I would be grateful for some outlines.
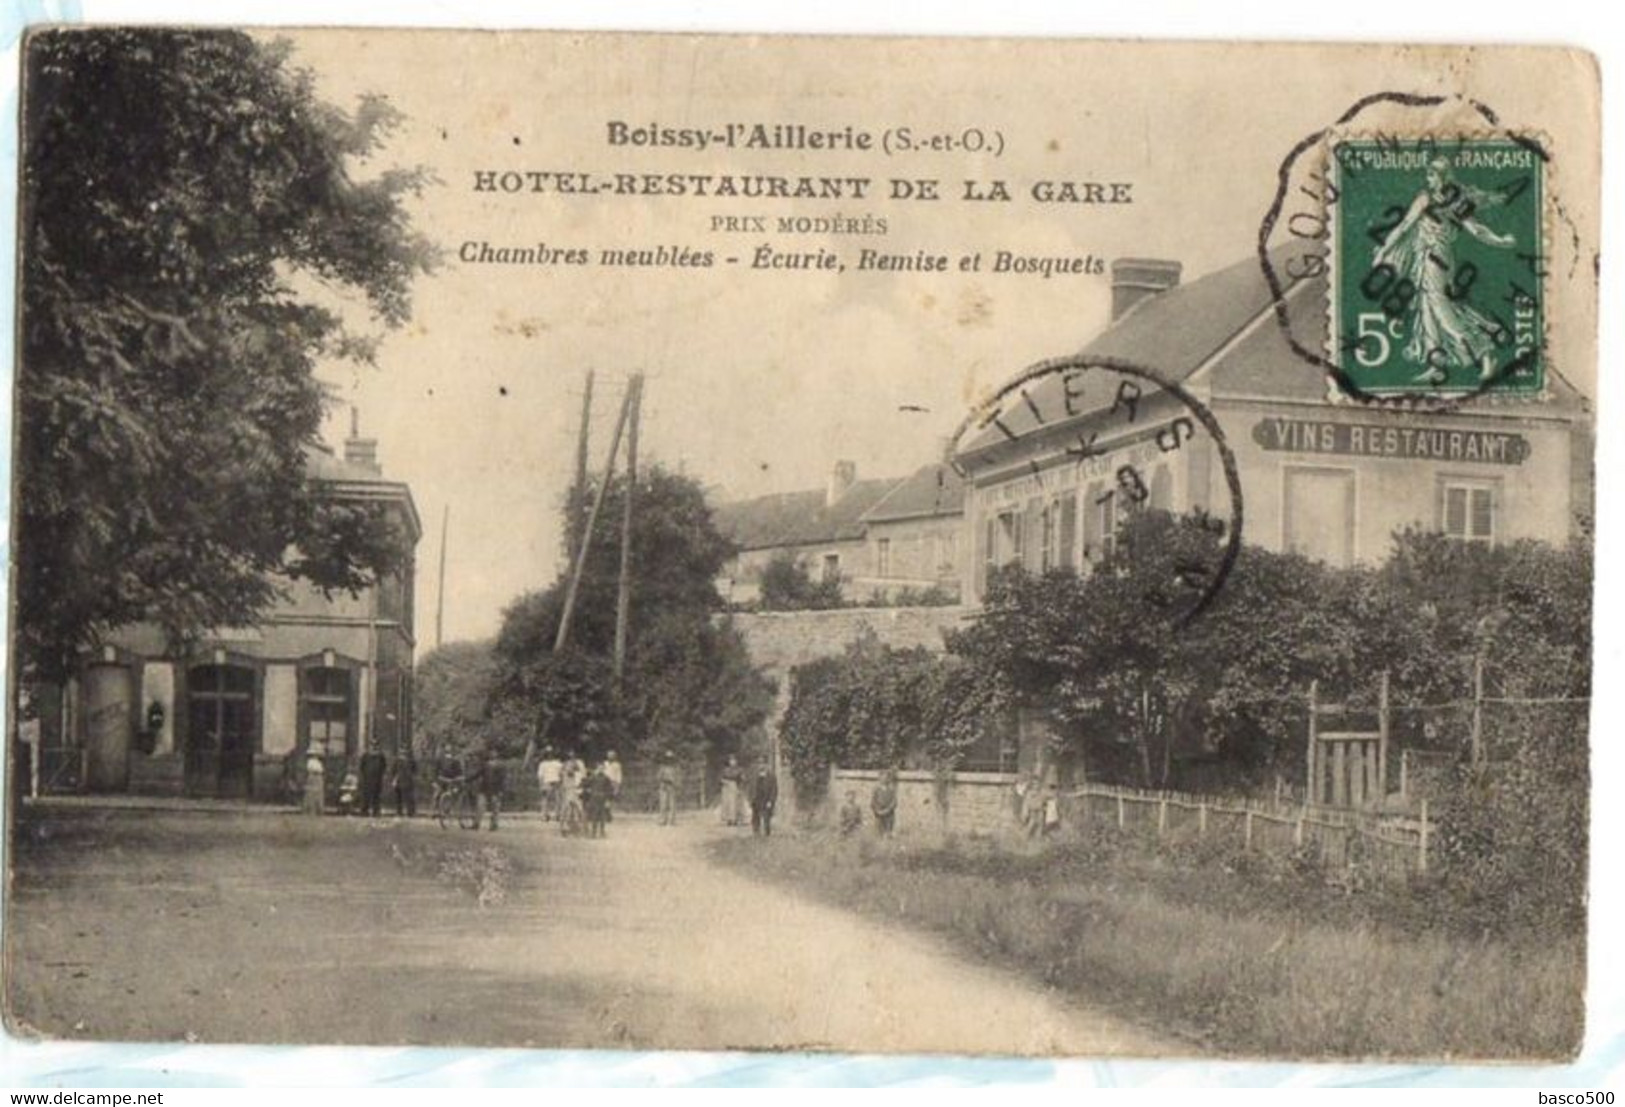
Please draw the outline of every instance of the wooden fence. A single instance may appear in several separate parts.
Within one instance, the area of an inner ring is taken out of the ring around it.
[[[1228,841],[1244,849],[1285,853],[1310,848],[1324,865],[1347,870],[1363,869],[1385,878],[1402,879],[1414,872],[1426,872],[1430,864],[1429,851],[1435,830],[1424,799],[1416,816],[1395,816],[1306,804],[1272,804],[1098,785],[1085,785],[1060,796],[1062,825],[1078,826],[1115,824],[1118,828],[1175,840],[1214,839]]]

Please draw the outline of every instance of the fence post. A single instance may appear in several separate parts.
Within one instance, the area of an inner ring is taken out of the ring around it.
[[[1305,819],[1305,815],[1301,810],[1294,827],[1294,845],[1301,847],[1304,841]]]
[[[1429,828],[1427,804],[1426,798],[1421,800],[1420,813],[1420,826],[1418,838],[1418,871],[1423,873],[1427,872],[1428,862]]]
[[[1316,766],[1317,740],[1318,680],[1311,680],[1308,699],[1308,716],[1306,762],[1306,784],[1305,803],[1319,802],[1316,791],[1317,777]]]
[[[1388,775],[1387,768],[1390,739],[1390,685],[1389,672],[1385,669],[1381,674],[1379,693],[1379,741],[1377,753],[1377,778],[1378,784],[1376,801],[1380,809],[1386,809]]]
[[[1253,812],[1250,806],[1244,810],[1244,848],[1250,850],[1252,844],[1253,834]]]
[[[1471,762],[1475,767],[1482,763],[1482,715],[1483,693],[1483,660],[1481,655],[1474,657],[1474,687],[1471,723]]]
[[[1157,832],[1159,837],[1163,836],[1166,828],[1167,802],[1165,794],[1159,800]]]
[[[1198,825],[1199,837],[1205,837],[1207,829],[1208,817],[1208,809],[1205,801],[1198,804]]]
[[[1400,772],[1399,786],[1401,805],[1408,804],[1409,795],[1408,788],[1408,776],[1409,750],[1402,750],[1400,756]]]
[[[1116,794],[1117,812],[1117,824],[1120,830],[1125,827],[1125,812],[1124,797],[1120,791]]]

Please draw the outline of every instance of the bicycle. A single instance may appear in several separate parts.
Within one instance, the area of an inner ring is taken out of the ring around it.
[[[466,830],[477,830],[479,825],[479,811],[474,794],[463,783],[441,785],[435,798],[436,817],[441,829],[446,829],[449,822],[455,821],[460,828]]]

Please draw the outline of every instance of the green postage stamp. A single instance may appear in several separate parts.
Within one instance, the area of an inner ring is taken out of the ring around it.
[[[1329,159],[1336,200],[1331,206],[1332,278],[1330,293],[1331,352],[1351,388],[1373,396],[1460,395],[1482,392],[1538,395],[1545,387],[1544,220],[1547,156],[1541,143],[1504,134],[1496,137],[1348,137],[1331,142]]]

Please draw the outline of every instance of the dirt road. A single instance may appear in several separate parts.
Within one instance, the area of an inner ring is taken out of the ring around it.
[[[1180,1047],[997,971],[969,964],[935,940],[809,901],[712,864],[703,856],[706,839],[724,831],[698,821],[672,829],[621,818],[605,841],[564,840],[539,822],[511,823],[496,834],[438,830],[433,824],[259,814],[141,812],[56,808],[25,815],[6,930],[9,1012],[18,1029],[67,1038],[569,1047],[951,1051],[1064,1055],[1153,1054]],[[454,877],[472,868],[489,873],[485,907]]]

